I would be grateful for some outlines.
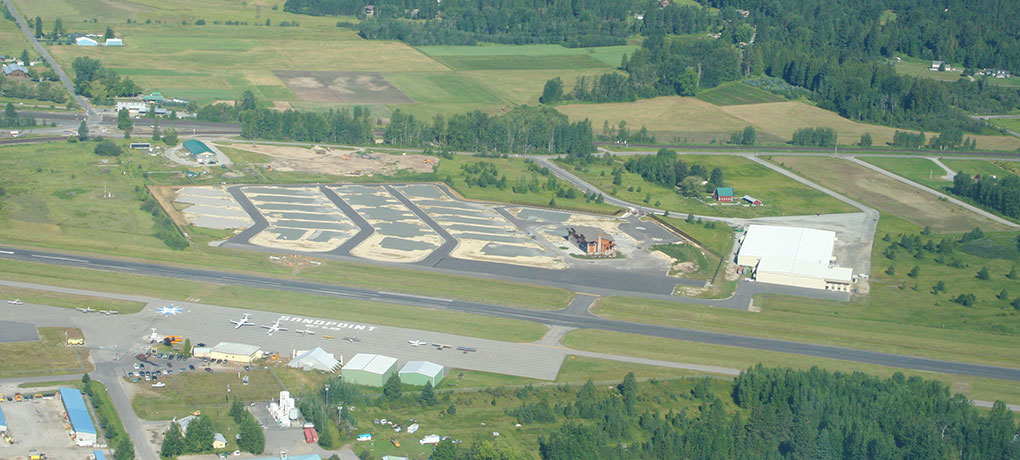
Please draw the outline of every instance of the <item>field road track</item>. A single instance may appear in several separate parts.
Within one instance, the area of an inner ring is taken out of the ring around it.
[[[863,167],[867,168],[893,179],[936,196],[973,212],[995,222],[1014,229],[1020,228],[1020,225],[977,207],[933,189],[861,160],[855,157],[847,156],[842,158],[844,158]]]
[[[82,96],[78,95],[72,82],[64,71],[56,62],[44,47],[40,44],[31,31],[26,22],[17,10],[11,0],[4,0],[5,5],[12,15],[26,37],[31,43],[35,49],[49,65],[72,96],[85,111],[88,115],[90,123],[96,123],[100,121],[93,118],[97,114],[86,99]]]
[[[543,324],[609,331],[717,345],[794,354],[923,371],[993,378],[1020,382],[1020,369],[978,364],[955,362],[832,346],[671,327],[606,319],[579,312],[566,310],[550,311],[528,310],[482,303],[353,288],[303,281],[148,263],[0,247],[0,257],[7,259],[134,274],[165,277],[236,286],[287,291],[344,298],[349,298],[531,321]]]

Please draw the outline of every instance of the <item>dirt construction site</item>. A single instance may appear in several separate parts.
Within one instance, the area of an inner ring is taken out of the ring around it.
[[[269,158],[268,166],[279,171],[301,171],[342,176],[391,175],[402,170],[410,170],[417,173],[432,172],[440,160],[434,156],[416,155],[401,155],[378,153],[357,149],[338,149],[329,147],[315,146],[309,148],[279,145],[253,144],[230,144],[229,147],[263,155]]]

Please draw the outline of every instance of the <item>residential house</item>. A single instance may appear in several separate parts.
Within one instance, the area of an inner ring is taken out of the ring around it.
[[[22,65],[18,64],[10,64],[8,65],[3,65],[3,72],[6,77],[13,78],[29,78],[29,70]]]

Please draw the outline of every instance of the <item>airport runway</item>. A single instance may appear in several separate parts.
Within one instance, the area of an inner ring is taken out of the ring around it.
[[[0,247],[0,256],[9,259],[135,274],[168,277],[204,282],[349,298],[455,311],[532,321],[548,325],[601,330],[768,351],[788,353],[915,370],[1020,381],[1020,369],[931,359],[839,347],[721,333],[604,319],[576,310],[541,311],[520,309],[489,304],[346,287],[302,281],[139,262]],[[764,284],[760,283],[741,283],[744,295],[751,295]],[[777,286],[767,286],[768,291],[774,291]]]

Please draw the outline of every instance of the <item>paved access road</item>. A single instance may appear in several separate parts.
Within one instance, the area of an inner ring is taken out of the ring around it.
[[[237,286],[290,291],[318,295],[366,300],[532,321],[548,325],[600,330],[759,350],[788,353],[915,370],[993,378],[1020,382],[1020,369],[931,359],[831,346],[637,323],[600,318],[575,310],[544,311],[528,310],[489,304],[346,287],[303,281],[148,263],[0,247],[0,256],[8,259],[154,276],[158,276]],[[754,287],[762,283],[740,283]],[[769,292],[774,291],[777,286],[768,286]]]

